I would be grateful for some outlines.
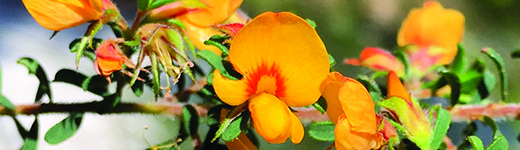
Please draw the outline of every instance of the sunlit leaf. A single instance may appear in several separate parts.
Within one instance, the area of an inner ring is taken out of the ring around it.
[[[55,125],[48,130],[44,138],[46,142],[53,145],[56,144],[60,143],[68,139],[74,135],[76,133],[80,126],[82,121],[83,115],[83,113],[79,113],[75,112],[76,113],[71,113],[68,117],[64,119],[60,122]]]
[[[143,11],[147,10],[148,7],[152,4],[153,0],[139,0],[137,1],[138,5],[139,11]]]
[[[498,135],[500,136],[494,138],[490,145],[485,149],[487,150],[505,150],[509,148],[508,142],[506,138],[502,135]]]
[[[317,26],[317,24],[315,23],[316,22],[310,19],[305,19],[307,23],[309,23],[312,27],[313,28],[315,29]]]
[[[450,69],[457,74],[463,73],[461,72],[463,71],[465,64],[465,50],[462,44],[460,42],[458,45],[458,50],[456,55],[450,66]]]
[[[403,63],[405,71],[405,77],[403,78],[408,79],[412,76],[411,75],[412,71],[411,71],[409,58],[407,56],[404,52],[404,50],[397,50],[394,55],[398,59]],[[406,48],[405,46],[404,48]]]
[[[491,58],[497,67],[499,71],[499,74],[501,82],[502,100],[506,100],[507,94],[507,76],[503,59],[502,58],[496,51],[491,48],[490,48],[487,47],[482,49],[482,52],[486,54],[489,58]]]
[[[335,124],[329,121],[325,122],[318,122],[311,124],[309,131],[308,131],[310,136],[315,139],[321,141],[334,141],[335,139],[334,131],[335,129]]]
[[[157,8],[170,3],[176,1],[174,0],[153,0],[153,1],[148,8],[150,10]]]
[[[433,137],[431,143],[432,149],[438,149],[442,142],[444,137],[445,137],[449,128],[449,126],[451,122],[450,115],[449,111],[446,110],[441,108],[441,107],[438,106],[433,109],[434,110],[435,110],[437,114],[435,118],[435,123],[433,129]]]
[[[473,146],[473,150],[484,150],[484,147],[482,141],[476,136],[469,136],[468,139],[472,146]]]
[[[8,109],[13,110],[14,110],[16,106],[7,98],[2,94],[0,92],[0,105]]]

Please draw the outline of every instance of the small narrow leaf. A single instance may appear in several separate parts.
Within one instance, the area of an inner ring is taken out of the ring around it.
[[[318,122],[311,124],[309,131],[308,131],[310,136],[315,139],[321,141],[334,141],[335,139],[334,131],[335,129],[335,124],[329,121],[325,122]]]
[[[225,56],[229,55],[229,49],[225,46],[222,44],[215,41],[209,40],[207,40],[203,42],[205,43],[203,44],[207,45],[211,45],[216,47],[220,49],[223,53],[223,55],[227,55]]]
[[[21,150],[37,150],[38,146],[37,147],[38,143],[36,139],[28,138],[29,139],[25,139],[23,146],[22,145]]]
[[[193,136],[197,134],[198,133],[199,121],[199,117],[197,112],[195,108],[192,106],[188,104],[183,107],[182,114],[182,122],[184,130],[188,132],[189,135]]]
[[[48,39],[50,40],[54,38],[60,31],[54,31],[50,38]]]
[[[465,62],[464,58],[465,52],[465,50],[462,44],[460,42],[458,45],[458,50],[456,55],[454,59],[451,64],[450,69],[457,74],[463,73],[462,72],[464,68]]]
[[[311,105],[318,110],[321,114],[324,114],[326,112],[322,106],[317,102]]]
[[[461,87],[462,89],[461,83],[459,78],[455,73],[451,72],[444,71],[440,73],[450,86],[451,90],[450,97],[451,104],[452,106],[458,103],[459,102],[459,98],[461,94]]]
[[[11,102],[10,102],[8,98],[7,98],[2,94],[0,94],[0,105],[10,110],[14,110],[16,106]]]
[[[329,58],[329,63],[331,71],[331,72],[335,70],[334,69],[333,67],[336,63],[335,59],[331,56],[333,55],[328,54]]]
[[[32,74],[36,76],[40,82],[38,87],[37,94],[35,98],[35,102],[40,102],[42,97],[46,94],[48,97],[50,102],[52,102],[52,96],[48,78],[44,70],[39,63],[35,60],[31,58],[25,57],[23,57],[17,61],[17,63],[26,66],[29,72],[29,74]]]
[[[394,55],[395,55],[397,59],[398,59],[403,63],[405,71],[405,80],[410,78],[412,73],[411,70],[409,58],[407,56],[404,52],[403,50],[397,50]],[[406,48],[405,46],[404,48]]]
[[[449,128],[450,122],[451,124],[450,114],[447,110],[443,109],[439,106],[434,107],[434,109],[435,111],[436,109],[437,115],[435,121],[435,123],[433,129],[433,137],[431,143],[432,149],[438,149],[440,146],[443,140],[443,139],[446,135]]]
[[[148,8],[150,10],[157,8],[170,3],[176,1],[174,0],[153,0],[153,1]]]
[[[494,138],[492,142],[486,149],[487,150],[505,150],[509,148],[508,142],[504,136],[502,135],[497,136],[499,137]]]
[[[45,135],[44,140],[48,143],[54,145],[62,142],[73,136],[76,133],[80,126],[82,121],[83,115],[83,113],[79,113],[75,112],[77,113],[72,113],[66,118],[49,129]]]
[[[473,150],[484,150],[484,147],[482,141],[476,136],[470,136],[469,135],[468,140],[471,144],[473,146]]]
[[[493,60],[499,71],[499,74],[501,82],[502,99],[503,101],[506,100],[507,94],[507,76],[503,59],[502,58],[496,51],[491,48],[490,48],[487,47],[482,49],[482,52],[486,54],[487,56]]]

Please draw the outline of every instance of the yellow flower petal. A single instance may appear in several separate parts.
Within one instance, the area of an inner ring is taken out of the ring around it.
[[[267,91],[275,91],[274,95],[283,101],[289,106],[296,107],[306,106],[316,102],[321,94],[320,85],[327,75],[329,70],[329,64],[328,55],[324,45],[315,30],[303,19],[291,13],[286,12],[278,13],[268,12],[260,15],[244,26],[233,40],[230,50],[229,59],[235,69],[243,75],[245,79],[250,81],[250,85],[253,90],[258,92],[258,82],[264,76],[269,76],[275,78],[275,86],[268,87]]]
[[[444,51],[443,53],[435,52],[431,52],[431,55],[436,56],[440,56],[436,64],[449,64],[455,56],[457,52],[457,43],[460,43],[462,39],[464,27],[464,18],[463,14],[456,10],[443,8],[439,2],[433,1],[426,1],[423,8],[413,9],[404,21],[398,33],[397,41],[399,46],[404,46],[410,44],[415,44],[426,49],[430,46],[436,46],[443,47]]]
[[[240,80],[234,81],[236,80],[227,79],[226,77],[222,76],[219,70],[215,70],[213,79],[213,85],[216,93],[221,100],[228,104],[233,106],[238,105],[243,103],[251,96],[247,91],[248,86],[245,82],[244,80]]]
[[[409,102],[410,100],[410,95],[406,90],[398,77],[395,73],[396,72],[391,71],[388,76],[387,83],[387,93],[388,97],[396,96],[402,98],[407,101]]]
[[[339,117],[338,123],[335,128],[335,145],[338,150],[366,150],[379,147],[378,146],[378,140],[379,142],[378,136],[374,133],[375,134],[370,134],[357,132],[351,128],[351,123],[349,123],[350,119],[343,114]]]
[[[363,85],[357,81],[350,78],[346,78],[346,79],[340,88],[338,96],[343,110],[345,114],[349,121],[351,130],[358,132],[364,133],[375,134],[377,131],[376,113],[375,112],[374,104],[370,95]]]
[[[301,142],[304,136],[304,129],[302,124],[300,120],[295,114],[291,112],[290,114],[292,127],[290,128],[291,132],[290,138],[293,143],[297,144]]]
[[[291,124],[292,120],[290,111],[285,103],[274,96],[270,94],[262,93],[263,94],[256,95],[251,98],[249,104],[249,108],[256,132],[264,138],[264,140],[270,143],[284,143],[291,134]]]
[[[99,19],[102,15],[102,8],[100,0],[74,0],[64,1],[42,0],[22,0],[22,1],[29,12],[38,23],[43,27],[50,30],[57,31],[77,26],[90,21]]]
[[[250,140],[242,131],[237,138],[230,142],[226,142],[226,145],[229,150],[256,150],[258,149]]]
[[[243,1],[244,0],[200,0],[208,6],[206,8],[198,9],[195,10],[190,12],[185,15],[184,16],[192,23],[193,23],[198,26],[203,26],[207,27],[212,25],[218,23],[222,22],[228,18],[232,13],[236,11]]]
[[[326,100],[327,102],[327,109],[326,111],[329,118],[335,125],[339,116],[344,113],[339,100],[339,90],[346,78],[338,72],[330,72],[328,76],[324,83],[326,87],[325,88],[322,95]]]

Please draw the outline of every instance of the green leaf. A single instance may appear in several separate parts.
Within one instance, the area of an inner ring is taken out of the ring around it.
[[[321,99],[322,103],[323,103],[324,99],[323,97],[320,97],[318,101],[315,103],[311,105],[318,110],[321,114],[323,114],[327,111],[321,106],[321,103],[319,103]],[[326,105],[326,100],[325,103]]]
[[[209,40],[204,41],[204,44],[207,45],[211,45],[216,47],[222,51],[225,56],[229,55],[229,49],[225,46],[222,44],[215,41]]]
[[[52,96],[48,78],[44,70],[39,63],[35,60],[31,58],[27,57],[23,57],[17,61],[17,63],[26,66],[29,72],[29,74],[32,74],[36,76],[40,82],[38,88],[37,93],[35,98],[35,102],[40,102],[42,97],[46,94],[48,97],[50,102],[52,102]]]
[[[508,142],[506,138],[502,135],[498,135],[500,136],[494,138],[490,145],[485,149],[487,150],[505,150],[509,148]]]
[[[199,121],[199,117],[197,112],[195,108],[191,105],[188,104],[184,106],[182,112],[182,123],[184,130],[188,132],[189,135],[193,136],[197,134],[198,133]]]
[[[493,137],[494,139],[498,137],[500,135],[501,135],[500,131],[497,124],[495,122],[492,118],[485,116],[484,115],[483,122],[491,128],[493,132]]]
[[[485,98],[489,96],[494,87],[496,83],[496,78],[494,74],[488,70],[486,70],[483,75],[482,78],[482,79],[478,87],[479,93],[482,98]]]
[[[484,150],[484,147],[482,141],[476,136],[470,136],[469,135],[468,140],[471,144],[473,146],[473,150]]]
[[[0,105],[10,110],[14,110],[16,106],[11,102],[10,102],[8,98],[7,98],[2,94],[0,92]]]
[[[160,93],[160,79],[159,72],[160,68],[159,63],[157,59],[157,57],[155,53],[151,53],[150,56],[150,60],[152,64],[153,83],[153,89],[156,101],[158,97],[158,96]]]
[[[507,76],[505,68],[504,62],[501,56],[494,50],[491,48],[487,47],[482,49],[482,52],[486,54],[487,56],[493,60],[499,71],[499,75],[501,82],[502,99],[503,101],[506,100],[507,94]]]
[[[85,91],[89,91],[95,94],[102,96],[106,96],[110,94],[108,91],[108,84],[109,84],[105,77],[104,77],[100,75],[96,75],[89,77],[84,80],[81,86]]]
[[[25,139],[23,146],[22,145],[21,150],[37,150],[38,146],[38,144],[37,139],[27,138],[29,139]]]
[[[335,129],[335,124],[329,121],[325,122],[318,122],[311,124],[309,131],[308,131],[310,136],[315,139],[321,141],[334,141],[335,139],[334,131]]]
[[[520,49],[519,49],[515,50],[515,51],[511,53],[511,58],[518,59],[516,58],[520,58]]]
[[[444,72],[440,72],[440,73],[450,86],[451,90],[450,97],[451,104],[452,106],[458,103],[461,92],[461,87],[462,89],[461,83],[459,78],[455,73],[451,72],[443,71]]]
[[[176,0],[153,0],[153,1],[148,8],[150,10],[157,8],[170,3],[174,2]]]
[[[450,115],[449,111],[448,111],[437,105],[433,108],[437,113],[436,119],[435,120],[435,124],[433,128],[433,137],[431,143],[432,149],[438,149],[442,142],[444,137],[445,137],[449,128],[449,126],[451,122]]]
[[[410,62],[407,56],[404,52],[404,50],[400,49],[401,50],[397,50],[394,55],[395,55],[397,59],[398,59],[403,63],[405,70],[405,80],[410,79],[411,75],[412,75],[412,71],[410,67]],[[406,47],[402,47],[405,49],[406,49]]]
[[[138,0],[137,4],[138,3],[139,12],[140,11],[146,11],[149,6],[150,6],[153,1],[154,0]]]
[[[44,140],[48,143],[52,145],[60,143],[66,140],[71,137],[76,133],[79,128],[82,121],[83,115],[83,113],[73,112],[75,113],[72,113],[66,118],[49,129],[45,135]]]
[[[229,79],[234,80],[238,80],[238,79],[230,74],[224,66],[224,65],[222,62],[222,58],[216,54],[210,51],[206,50],[202,50],[198,52],[197,55],[209,63],[213,68],[218,69],[223,76]]]
[[[315,23],[316,22],[310,19],[305,19],[307,23],[309,23],[312,27],[314,30],[317,26],[317,24]]]
[[[206,79],[207,85],[213,85],[214,70],[213,70],[207,75]]]
[[[465,62],[464,58],[465,52],[465,50],[462,44],[460,43],[458,43],[457,46],[458,46],[458,50],[456,55],[450,66],[450,69],[457,74],[463,73],[462,72],[464,68]]]
[[[329,58],[329,64],[331,73],[333,70],[334,72],[334,68],[333,67],[336,63],[335,59],[331,56],[333,55],[328,54]]]
[[[233,140],[242,132],[241,128],[241,124],[243,121],[243,115],[240,116],[233,120],[225,130],[221,136],[221,137],[224,141],[229,142]]]
[[[134,83],[131,87],[132,90],[135,95],[135,96],[139,97],[142,96],[144,89],[144,82],[140,81],[138,81]]]
[[[235,134],[236,132],[236,130],[235,129],[231,129],[228,131],[227,129],[231,124],[233,122],[238,119],[243,117],[245,115],[241,115],[247,108],[247,103],[246,103],[235,107],[221,122],[221,124],[217,131],[216,131],[215,135],[211,141],[213,142],[214,141],[223,135],[225,132],[230,132],[227,138],[229,138]],[[240,123],[241,121],[237,122]]]

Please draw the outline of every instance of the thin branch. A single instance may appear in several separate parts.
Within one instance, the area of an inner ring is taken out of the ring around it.
[[[458,105],[454,107],[450,110],[452,121],[457,122],[466,121],[481,120],[485,116],[495,119],[507,119],[505,118],[514,119],[518,119],[518,115],[520,114],[520,104],[511,103],[505,104],[507,103],[498,103],[500,104],[477,105]]]

